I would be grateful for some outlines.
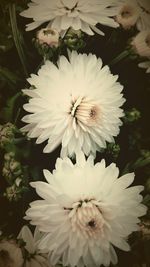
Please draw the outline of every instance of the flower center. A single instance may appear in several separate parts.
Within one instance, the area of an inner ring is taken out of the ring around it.
[[[77,6],[77,2],[76,5],[73,7],[71,9],[66,6],[64,7],[66,10],[67,11],[73,12],[76,8]]]
[[[100,116],[100,111],[99,106],[94,103],[90,101],[85,100],[87,99],[81,98],[79,97],[73,104],[71,108],[71,113],[72,117],[76,118],[77,122],[83,123],[84,124],[88,126],[95,126],[99,122]]]
[[[121,9],[121,14],[122,18],[128,19],[130,17],[134,14],[133,8],[132,8],[129,6],[124,6],[122,10]]]
[[[98,206],[97,206],[89,200],[88,202],[86,201],[81,202],[75,207],[70,211],[69,216],[71,221],[72,229],[73,231],[80,232],[80,234],[82,234],[87,238],[91,238],[89,237],[96,238],[97,238],[99,234],[103,235],[103,230],[105,222],[105,221],[101,212],[101,211]]]

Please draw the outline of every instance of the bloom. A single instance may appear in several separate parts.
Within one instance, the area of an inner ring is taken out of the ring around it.
[[[106,147],[106,141],[113,142],[113,136],[118,135],[121,122],[120,117],[123,117],[123,111],[120,107],[125,101],[121,93],[123,86],[116,82],[119,76],[111,74],[108,66],[102,67],[102,59],[97,59],[95,55],[78,54],[75,52],[69,53],[69,61],[66,57],[61,56],[58,62],[58,68],[52,62],[48,61],[42,66],[37,75],[32,74],[28,81],[28,82],[37,89],[26,89],[22,91],[31,97],[28,104],[23,105],[24,109],[32,114],[24,116],[22,120],[29,124],[22,128],[22,130],[28,132],[29,138],[37,138],[36,143],[41,143],[48,139],[48,143],[44,149],[44,152],[48,153],[54,150],[62,142],[61,156],[63,157],[67,155],[72,156],[79,150],[82,150],[87,156],[91,153],[95,154],[96,150]]]
[[[118,1],[118,7],[119,7],[117,16],[116,17],[116,21],[125,29],[129,29],[133,26],[136,25],[137,29],[140,31],[150,28],[150,4],[149,0],[133,0],[132,2],[128,0],[120,0],[122,1]]]
[[[35,21],[27,25],[27,31],[33,30],[45,22],[49,22],[48,26],[53,28],[60,32],[66,32],[70,27],[76,30],[81,30],[89,35],[94,35],[93,31],[97,32],[102,35],[104,35],[103,32],[96,28],[96,24],[100,23],[100,24],[112,27],[117,27],[119,23],[116,23],[112,17],[116,15],[116,8],[113,0],[93,0],[91,5],[91,0],[57,0],[53,1],[45,0],[41,1],[37,0],[32,0],[32,2],[28,4],[29,8],[21,13],[21,15],[28,18],[31,18]]]
[[[142,62],[137,65],[140,67],[146,69],[146,73],[150,73],[150,60],[148,61]]]
[[[23,258],[21,249],[19,247],[15,241],[15,240],[10,239],[12,240],[1,240],[0,243],[0,266],[3,267],[22,267],[23,265]]]
[[[51,47],[58,47],[59,39],[59,34],[56,30],[49,28],[43,28],[39,31],[38,31],[37,35],[37,39],[40,44],[46,44]]]
[[[143,190],[143,186],[136,186],[129,188],[127,187],[134,181],[134,174],[130,173],[118,178],[119,171],[114,162],[106,168],[104,160],[94,165],[93,159],[90,155],[86,162],[84,154],[80,153],[77,158],[77,162],[74,166],[69,158],[62,159],[58,158],[56,162],[56,168],[51,174],[48,170],[44,170],[44,174],[47,182],[32,182],[31,184],[42,199],[30,203],[30,207],[26,213],[26,219],[31,220],[31,224],[36,225],[44,233],[39,243],[39,247],[49,252],[50,263],[54,265],[61,260],[64,266],[76,266],[80,267],[87,266],[100,266],[101,264],[108,266],[111,262],[117,264],[117,257],[113,245],[127,252],[130,248],[127,242],[127,236],[138,229],[137,223],[140,222],[138,218],[146,213],[146,207],[140,203],[142,201],[142,197],[139,193]]]
[[[18,239],[22,239],[25,243],[25,248],[29,254],[27,259],[25,259],[24,264],[23,266],[26,267],[50,267],[50,266],[47,260],[47,255],[42,253],[41,252],[38,247],[38,241],[39,241],[41,237],[41,233],[39,232],[37,228],[35,228],[34,234],[33,236],[30,230],[27,226],[23,226],[18,236]]]
[[[132,48],[136,54],[137,54],[142,57],[150,57],[150,30],[145,30],[143,31],[142,31],[136,35],[133,39],[131,43]]]
[[[136,24],[137,21],[140,15],[141,10],[139,6],[136,3],[136,1],[131,2],[127,1],[121,5],[118,13],[116,17],[116,21],[125,29],[129,29]]]

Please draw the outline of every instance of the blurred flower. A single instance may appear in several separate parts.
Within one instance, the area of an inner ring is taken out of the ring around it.
[[[9,152],[4,155],[4,166],[2,170],[2,175],[4,176],[8,183],[12,183],[17,177],[20,178],[18,177],[22,178],[23,174],[22,172],[22,168],[20,162],[19,162],[15,159],[15,155],[14,152]]]
[[[124,114],[122,109],[120,108],[125,101],[121,93],[123,88],[117,80],[119,76],[111,74],[108,66],[102,67],[102,60],[94,55],[79,54],[73,52],[69,54],[69,61],[65,56],[60,56],[57,68],[52,62],[47,61],[39,71],[37,75],[32,74],[28,81],[32,85],[37,88],[33,90],[27,89],[22,91],[27,95],[31,96],[29,103],[24,105],[24,109],[32,114],[27,115],[21,120],[29,124],[21,129],[27,132],[30,138],[38,138],[36,142],[38,144],[43,142],[48,139],[48,143],[44,149],[45,154],[51,152],[62,142],[61,156],[63,157],[67,155],[72,156],[81,150],[87,155],[96,153],[96,151],[106,147],[106,141],[110,142],[114,142],[113,136],[117,136],[119,132],[119,128],[122,123],[120,119]]]
[[[22,267],[23,265],[23,258],[21,249],[19,247],[15,241],[16,240],[1,240],[0,243],[0,267]]]
[[[142,62],[137,65],[141,68],[142,68],[146,69],[146,73],[150,73],[150,58],[149,61]]]
[[[32,2],[28,4],[29,8],[21,13],[21,15],[28,18],[32,18],[34,22],[27,25],[27,31],[33,30],[38,27],[45,22],[49,22],[48,27],[53,28],[62,33],[66,33],[69,28],[73,28],[75,30],[81,30],[89,35],[93,35],[94,31],[104,36],[104,33],[95,27],[99,22],[100,24],[112,27],[117,27],[118,25],[112,17],[116,15],[116,8],[114,4],[115,0],[93,0],[91,6],[91,0],[57,0],[53,1],[45,0],[41,1],[37,0],[32,0]]]
[[[5,191],[4,196],[10,201],[18,201],[22,196],[22,192],[24,191],[24,187],[21,184],[22,180],[18,178],[14,181],[14,184],[6,188],[6,193]]]
[[[116,17],[116,21],[125,29],[130,29],[131,27],[136,25],[137,29],[140,31],[145,30],[150,28],[150,1],[148,0],[131,0],[133,1],[125,0],[122,0],[118,1],[118,13]]]
[[[5,125],[0,125],[0,147],[2,148],[9,143],[11,143],[14,138],[15,125],[12,125],[14,124],[7,122],[9,123],[3,124]]]
[[[137,21],[140,15],[141,10],[139,6],[136,3],[136,1],[130,2],[132,1],[125,1],[125,3],[121,5],[118,13],[116,17],[116,21],[125,29],[129,29],[136,24]]]
[[[136,35],[133,39],[131,43],[132,48],[135,53],[142,57],[150,57],[150,30],[144,30],[146,31],[142,31]]]
[[[130,109],[132,110],[126,111],[123,121],[124,120],[125,123],[131,123],[135,122],[141,118],[141,115],[140,111],[135,108]]]
[[[141,31],[143,30],[150,29],[150,1],[148,0],[137,0],[138,4],[139,5],[141,9],[141,13],[138,21],[137,22],[137,29]]]
[[[77,162],[74,166],[69,158],[62,159],[58,158],[56,162],[56,169],[51,174],[48,170],[44,170],[44,174],[47,182],[34,182],[30,185],[35,188],[37,193],[42,199],[31,203],[29,208],[26,213],[26,219],[31,220],[31,224],[36,225],[43,234],[39,243],[39,247],[49,253],[50,263],[54,265],[61,259],[63,266],[99,266],[102,264],[107,267],[111,262],[117,264],[117,256],[113,246],[128,252],[130,248],[126,240],[130,233],[139,229],[138,225],[139,221],[138,217],[143,216],[146,212],[146,207],[140,203],[143,199],[140,193],[143,189],[143,186],[136,186],[128,188],[134,179],[134,174],[130,173],[118,178],[119,170],[114,163],[106,167],[104,159],[95,165],[92,155],[86,161],[83,153],[79,153],[77,158]]]
[[[140,225],[140,230],[142,234],[143,239],[145,239],[150,240],[150,220],[145,220],[147,219],[143,220],[142,221],[139,225]]]
[[[30,230],[27,226],[23,226],[17,238],[23,240],[25,243],[25,248],[27,252],[27,254],[25,258],[24,265],[22,266],[27,267],[50,267],[50,265],[48,262],[47,258],[47,254],[42,254],[38,247],[38,243],[41,238],[41,234],[36,227],[35,231],[33,236]]]
[[[39,43],[40,44],[46,44],[51,47],[58,47],[59,41],[59,35],[58,31],[55,30],[51,28],[44,28],[40,30],[37,33],[37,40]]]

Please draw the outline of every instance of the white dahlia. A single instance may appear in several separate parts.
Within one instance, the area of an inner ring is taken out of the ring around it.
[[[117,27],[119,23],[116,23],[112,17],[116,15],[117,11],[114,3],[117,0],[91,0],[74,0],[32,0],[32,2],[28,4],[29,8],[21,13],[21,15],[28,18],[32,18],[34,22],[27,25],[27,31],[33,30],[45,22],[49,22],[47,26],[53,28],[60,32],[66,32],[70,27],[76,30],[81,30],[89,35],[93,35],[95,31],[103,36],[105,34],[96,27],[99,22],[100,24],[112,27]]]
[[[50,265],[47,259],[47,254],[43,254],[39,249],[38,245],[39,241],[40,240],[42,235],[38,230],[36,227],[33,236],[30,230],[27,226],[23,226],[18,236],[18,239],[22,239],[25,243],[25,249],[27,250],[28,254],[27,258],[24,261],[24,267],[50,267]]]
[[[150,58],[149,61],[142,62],[138,64],[139,67],[145,69],[146,69],[146,73],[150,73]]]
[[[114,141],[113,136],[117,136],[119,132],[119,127],[121,123],[120,117],[123,117],[123,111],[120,107],[125,101],[121,93],[123,88],[117,80],[119,76],[111,74],[108,66],[102,67],[102,59],[97,59],[95,55],[77,54],[75,51],[69,54],[69,60],[65,57],[61,55],[56,67],[52,62],[48,61],[41,68],[38,73],[38,75],[32,74],[28,81],[36,89],[29,89],[23,90],[24,93],[31,97],[28,104],[24,104],[24,109],[32,114],[24,116],[22,120],[29,124],[22,128],[23,131],[27,131],[30,138],[37,138],[36,144],[41,143],[48,139],[48,143],[43,151],[48,153],[55,149],[58,145],[62,143],[61,157],[63,157],[67,155],[72,156],[77,153],[78,150],[82,150],[87,156],[91,153],[95,154],[96,151],[106,147],[106,141],[110,142]]]
[[[31,184],[42,199],[32,202],[26,213],[26,219],[31,220],[31,224],[36,225],[44,233],[39,244],[40,248],[49,252],[49,257],[50,263],[54,265],[61,261],[63,266],[80,267],[86,266],[91,267],[103,265],[108,266],[110,263],[117,264],[117,256],[113,247],[114,246],[127,252],[130,248],[127,242],[127,237],[134,231],[138,230],[139,217],[145,214],[146,210],[145,206],[141,204],[142,197],[139,193],[143,190],[143,186],[136,186],[128,188],[134,179],[134,174],[130,173],[118,178],[119,171],[114,162],[106,168],[104,160],[94,165],[93,158],[91,155],[86,161],[82,152],[77,158],[77,162],[74,166],[69,158],[62,159],[58,158],[56,164],[56,169],[51,174],[48,170],[44,170],[44,174],[47,182],[32,182]]]
[[[117,16],[116,17],[116,21],[125,29],[129,29],[133,26],[136,25],[137,29],[140,31],[145,30],[150,28],[150,1],[148,0],[131,0],[133,1],[125,0],[122,0],[118,1],[118,7],[119,7]]]

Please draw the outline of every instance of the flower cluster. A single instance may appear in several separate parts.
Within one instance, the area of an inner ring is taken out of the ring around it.
[[[23,267],[50,267],[58,265],[72,267],[94,267],[107,266],[118,263],[116,248],[126,251],[130,251],[130,243],[128,239],[133,232],[138,231],[144,239],[149,239],[149,222],[143,217],[146,213],[147,209],[143,202],[142,192],[145,188],[134,182],[134,173],[130,172],[130,162],[121,172],[114,162],[107,166],[107,159],[97,160],[96,155],[102,153],[100,158],[109,157],[117,160],[122,145],[115,143],[115,139],[119,134],[122,123],[130,127],[132,123],[138,121],[141,114],[135,107],[124,113],[123,105],[126,100],[122,92],[124,87],[120,81],[120,77],[108,65],[112,66],[112,60],[107,66],[107,58],[103,60],[92,53],[83,53],[82,49],[91,36],[96,33],[100,35],[92,37],[92,41],[104,35],[104,26],[120,29],[113,32],[128,31],[133,35],[128,42],[127,50],[139,61],[143,58],[144,62],[138,62],[140,67],[145,68],[150,72],[150,5],[149,0],[91,0],[31,0],[27,9],[21,12],[22,16],[33,20],[27,26],[26,31],[37,30],[36,35],[32,39],[39,53],[44,59],[38,68],[36,74],[32,73],[27,80],[31,87],[21,90],[26,97],[22,101],[24,111],[18,111],[15,119],[15,124],[21,115],[24,126],[20,130],[30,138],[14,138],[14,125],[10,123],[0,126],[0,146],[4,152],[4,163],[2,167],[2,175],[9,184],[3,195],[10,201],[17,201],[26,189],[26,179],[22,162],[28,163],[32,156],[31,150],[33,144],[30,139],[35,138],[37,144],[43,144],[43,153],[50,153],[60,146],[60,156],[56,159],[55,169],[51,172],[46,169],[42,170],[46,181],[38,181],[40,177],[36,170],[29,167],[31,185],[41,199],[31,202],[24,218],[35,228],[33,235],[28,226],[24,225],[16,238],[0,238],[0,266]],[[20,43],[20,36],[15,15],[15,4],[9,4],[9,14],[15,43],[24,71],[27,76],[24,48]],[[149,161],[149,153],[144,149],[143,156],[134,163],[133,167],[145,164]],[[29,147],[25,148],[23,161],[15,146],[17,142],[23,150],[22,141],[29,142]],[[6,114],[13,110],[12,106],[16,103],[14,98],[8,104],[8,109],[3,110]],[[89,41],[86,52],[93,43]],[[5,149],[10,142],[9,151]],[[110,37],[109,41],[114,38],[113,33]],[[11,75],[4,72],[3,76]],[[123,51],[126,56],[128,51]],[[44,168],[39,166],[40,171]]]

